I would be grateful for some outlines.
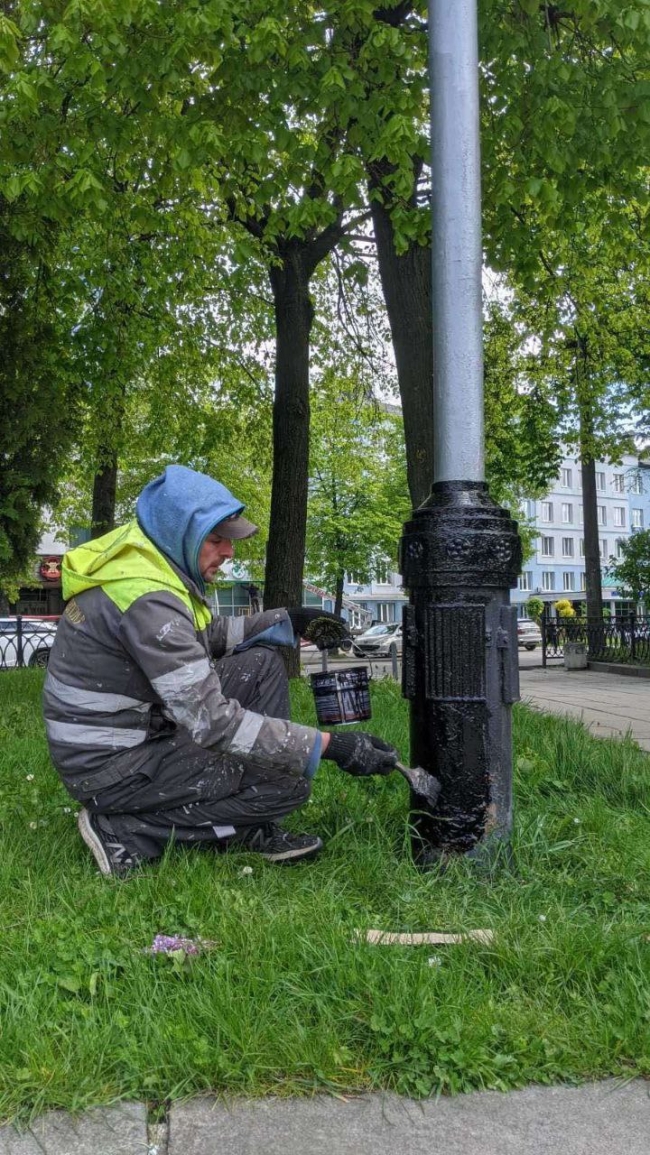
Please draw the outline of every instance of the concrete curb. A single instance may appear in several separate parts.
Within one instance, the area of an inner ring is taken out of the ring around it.
[[[23,1132],[11,1126],[0,1126],[0,1155],[250,1155],[262,1151],[266,1155],[412,1155],[420,1151],[432,1155],[648,1155],[650,1136],[650,1084],[640,1078],[626,1083],[611,1079],[579,1086],[531,1086],[511,1092],[476,1092],[417,1101],[391,1094],[318,1094],[310,1098],[227,1099],[206,1095],[172,1103],[166,1123],[148,1123],[145,1103],[124,1103],[74,1116],[62,1111],[48,1111]]]
[[[598,672],[643,678],[647,679],[650,678],[650,667],[644,666],[628,666],[621,664],[598,662],[587,662],[588,669]]]
[[[650,1138],[650,1098],[648,1085],[640,1080],[622,1085],[612,1080],[578,1087],[532,1087],[508,1093],[480,1092],[416,1101],[390,1094],[328,1097],[320,1094],[310,1099],[270,1099],[224,1103],[209,1096],[172,1105],[169,1121],[169,1155],[252,1155],[256,1152],[273,1155],[415,1155],[419,1152],[428,1155],[647,1155]]]

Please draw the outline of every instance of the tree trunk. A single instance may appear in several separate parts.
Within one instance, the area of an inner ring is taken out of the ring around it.
[[[313,311],[309,295],[309,272],[297,243],[288,247],[280,266],[271,266],[269,273],[274,297],[277,345],[276,352],[275,395],[273,411],[273,478],[264,593],[264,609],[302,605],[308,488],[310,401],[309,396],[309,342]],[[290,677],[299,675],[299,652],[289,651],[288,670]]]
[[[582,493],[585,552],[586,596],[587,619],[600,622],[603,614],[602,595],[602,582],[600,558],[595,461],[586,451],[581,460]]]
[[[576,329],[575,347],[576,351],[575,372],[576,396],[579,419],[580,450],[585,551],[586,597],[587,619],[601,624],[603,615],[602,594],[602,581],[600,555],[595,462],[594,453],[594,427],[592,407],[589,395],[589,355],[587,339]]]
[[[396,252],[392,221],[387,206],[371,198],[371,207],[381,283],[389,320],[398,376],[403,415],[409,490],[413,507],[417,508],[428,496],[434,476],[433,447],[433,348],[431,300],[431,248],[413,243],[402,255]]]
[[[335,596],[334,613],[341,616],[342,606],[344,579],[344,571],[339,571],[336,580]]]
[[[98,469],[94,477],[91,522],[91,538],[97,538],[111,531],[115,526],[115,511],[118,463],[117,455],[115,451],[105,454],[109,462]]]

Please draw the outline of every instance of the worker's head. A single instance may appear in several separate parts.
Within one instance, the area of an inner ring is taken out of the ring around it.
[[[146,485],[137,499],[136,510],[139,523],[149,538],[203,590],[205,581],[212,581],[223,562],[233,556],[233,541],[247,538],[257,532],[257,527],[241,516],[244,506],[223,485],[206,475],[180,465],[167,466],[162,475]]]

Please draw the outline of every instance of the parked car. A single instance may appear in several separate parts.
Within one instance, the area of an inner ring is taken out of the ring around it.
[[[21,620],[22,632],[22,665],[32,667],[43,667],[48,665],[50,650],[55,638],[58,622],[22,616]],[[18,625],[16,617],[0,617],[0,669],[14,668],[19,664]]]
[[[352,641],[352,651],[356,656],[374,658],[387,658],[391,656],[391,644],[396,644],[398,657],[402,652],[402,626],[399,622],[375,624]]]
[[[523,647],[530,651],[535,649],[536,646],[541,645],[542,637],[540,629],[538,625],[533,619],[525,618],[519,618],[517,624],[518,646]]]

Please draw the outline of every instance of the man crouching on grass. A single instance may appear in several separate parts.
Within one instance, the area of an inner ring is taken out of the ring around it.
[[[289,862],[315,855],[323,845],[317,836],[291,834],[277,822],[305,802],[321,757],[353,775],[387,774],[395,767],[398,752],[378,738],[364,733],[331,734],[289,721],[288,681],[278,646],[295,646],[315,617],[331,619],[334,643],[342,632],[341,619],[318,609],[274,609],[238,618],[213,616],[205,598],[205,583],[213,581],[223,562],[233,557],[235,541],[254,535],[256,527],[242,516],[244,506],[218,481],[180,465],[173,465],[142,489],[136,504],[136,520],[67,553],[63,562],[63,596],[67,603],[51,653],[44,690],[44,713],[51,757],[69,793],[84,805],[78,820],[80,832],[103,874],[122,874],[162,854],[168,841],[253,851],[272,862]]]

